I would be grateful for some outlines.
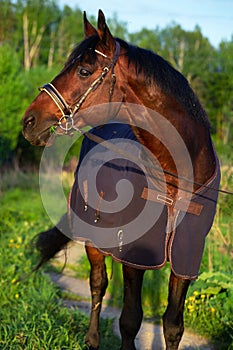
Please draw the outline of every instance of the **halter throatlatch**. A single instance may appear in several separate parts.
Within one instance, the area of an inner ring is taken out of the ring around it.
[[[113,94],[116,81],[116,76],[114,72],[114,68],[120,53],[120,45],[116,40],[116,48],[115,53],[112,59],[109,64],[103,68],[101,74],[94,80],[90,86],[82,96],[77,101],[70,105],[66,101],[53,84],[49,83],[45,84],[44,86],[39,88],[40,91],[45,91],[50,97],[57,106],[61,112],[62,116],[59,121],[58,124],[51,127],[51,132],[54,132],[58,125],[66,133],[73,129],[77,130],[77,131],[81,132],[74,124],[74,116],[79,110],[85,100],[89,94],[93,91],[95,91],[102,82],[110,70],[111,70],[112,79],[112,83],[110,87],[109,94],[109,102],[111,102]],[[107,56],[97,50],[94,51],[98,54],[100,54],[106,58]]]

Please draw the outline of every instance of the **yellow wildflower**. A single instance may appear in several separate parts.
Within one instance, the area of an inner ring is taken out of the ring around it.
[[[188,305],[187,307],[190,312],[193,312],[194,311],[194,307],[192,305]]]
[[[192,301],[191,302],[195,300],[195,297],[194,296],[190,296],[188,299],[190,300],[188,301]]]

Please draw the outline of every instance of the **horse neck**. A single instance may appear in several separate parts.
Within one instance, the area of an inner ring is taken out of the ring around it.
[[[183,155],[182,148],[185,146],[189,154],[192,165],[192,169],[187,168],[185,164],[180,175],[189,178],[192,174],[196,182],[205,183],[213,175],[215,168],[215,157],[212,144],[210,137],[209,129],[199,121],[195,120],[171,97],[165,95],[158,87],[150,88],[144,85],[139,86],[135,80],[129,81],[127,93],[125,101],[139,106],[139,113],[134,107],[129,113],[123,113],[125,119],[129,124],[134,125],[133,129],[140,142],[152,152],[161,165],[164,170],[177,174],[177,162],[183,163]],[[181,149],[175,153],[181,155],[174,159],[169,150],[175,148],[173,147]],[[178,181],[166,174],[166,180],[176,186]],[[183,164],[179,164],[180,170]],[[189,172],[192,170],[193,174]]]

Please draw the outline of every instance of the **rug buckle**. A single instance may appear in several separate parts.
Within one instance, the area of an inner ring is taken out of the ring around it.
[[[157,196],[157,200],[164,203],[165,204],[171,206],[173,205],[174,200],[170,198],[165,196],[165,195],[158,194]]]

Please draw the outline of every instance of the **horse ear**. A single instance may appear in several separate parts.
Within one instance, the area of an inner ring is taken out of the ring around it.
[[[100,10],[99,9],[98,18],[98,34],[100,38],[100,39],[104,45],[111,49],[115,48],[115,41],[106,23],[105,17],[103,12]]]
[[[98,35],[98,32],[97,31],[87,19],[86,12],[85,10],[83,14],[84,28],[84,32],[85,38],[87,38],[93,35]]]

